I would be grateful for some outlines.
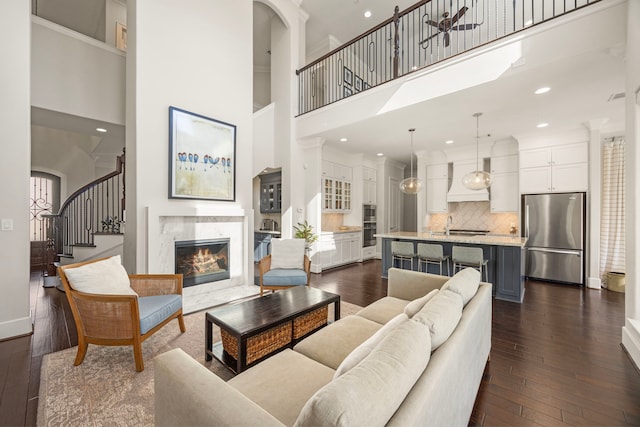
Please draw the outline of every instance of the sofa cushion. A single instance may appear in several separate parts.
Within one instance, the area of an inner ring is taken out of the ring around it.
[[[304,269],[305,240],[304,239],[271,239],[271,269]]]
[[[385,425],[393,415],[426,367],[430,357],[430,334],[428,328],[421,323],[410,320],[399,325],[378,344],[368,357],[352,369],[332,381],[321,389],[306,403],[294,425],[298,426],[361,426]]]
[[[294,350],[306,356],[335,370],[352,351],[381,328],[380,324],[358,316],[353,315],[346,316],[306,338],[295,346]]]
[[[140,330],[141,334],[144,334],[162,322],[170,316],[182,308],[182,296],[177,294],[171,294],[169,295],[157,295],[138,298],[139,311],[140,317]]]
[[[439,292],[437,288],[422,297],[414,300],[410,302],[405,306],[404,310],[404,314],[411,318],[424,307],[425,304]]]
[[[405,313],[401,313],[392,319],[365,341],[357,347],[344,359],[335,372],[334,379],[343,374],[355,366],[368,355],[369,355],[374,348],[396,327],[409,319]]]
[[[120,254],[112,257],[73,268],[65,268],[64,272],[71,287],[77,291],[94,294],[121,295],[138,295],[130,286],[130,281],[127,273],[121,263]]]
[[[431,334],[431,351],[433,351],[446,341],[455,329],[461,318],[463,305],[461,296],[449,290],[441,290],[429,301],[425,305],[412,319],[413,320],[427,325]]]
[[[396,316],[402,312],[407,304],[406,300],[393,297],[384,297],[369,305],[356,313],[357,315],[378,323],[382,325],[387,323]]]
[[[228,381],[229,384],[272,415],[286,425],[292,425],[305,404],[317,390],[332,381],[334,370],[290,349],[286,349],[236,376]]]
[[[466,305],[473,297],[476,293],[479,285],[481,276],[479,271],[473,268],[469,267],[458,272],[442,286],[441,290],[450,290],[460,295],[463,301],[463,305]]]
[[[279,285],[286,286],[307,285],[307,273],[301,269],[272,269],[263,274],[263,285]]]

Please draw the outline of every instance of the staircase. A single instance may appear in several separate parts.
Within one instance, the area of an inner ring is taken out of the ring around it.
[[[76,191],[65,201],[57,214],[47,216],[48,243],[47,247],[49,267],[49,275],[55,275],[55,266],[58,262],[63,265],[100,257],[122,254],[124,234],[125,196],[125,152],[116,158],[116,170],[89,183]]]

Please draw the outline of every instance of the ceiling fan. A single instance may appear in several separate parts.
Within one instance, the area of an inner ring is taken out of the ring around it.
[[[432,38],[436,37],[442,32],[444,36],[443,40],[445,47],[448,47],[450,43],[450,31],[461,31],[474,29],[480,25],[476,23],[471,24],[455,25],[462,16],[468,11],[468,7],[464,6],[456,14],[449,18],[450,12],[444,12],[442,15],[442,20],[438,22],[431,20],[427,20],[426,23],[438,29],[438,31],[420,42],[421,46],[429,42]]]

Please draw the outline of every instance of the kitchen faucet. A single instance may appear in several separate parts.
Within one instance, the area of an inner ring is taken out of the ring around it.
[[[451,226],[453,221],[452,216],[448,216],[446,226],[445,228],[446,236],[449,236],[450,234],[450,224]]]

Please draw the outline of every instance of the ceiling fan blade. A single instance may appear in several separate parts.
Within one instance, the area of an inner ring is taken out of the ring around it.
[[[449,46],[450,40],[449,34],[448,32],[444,32],[444,46],[447,47]]]
[[[450,30],[459,31],[466,30],[470,30],[474,29],[480,25],[478,24],[464,24],[466,25],[461,25],[455,26],[450,28]]]
[[[451,24],[455,23],[456,22],[465,14],[468,9],[468,7],[464,6],[466,7],[462,7],[451,19]]]
[[[423,44],[426,43],[432,39],[436,37],[441,33],[437,32],[436,33],[428,37],[420,42],[419,44]]]
[[[439,23],[435,21],[432,20],[428,20],[424,22],[427,24],[428,24],[437,28],[439,27]]]

